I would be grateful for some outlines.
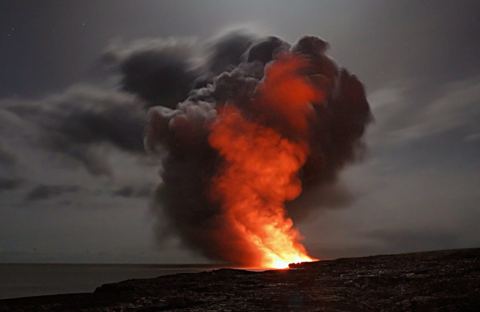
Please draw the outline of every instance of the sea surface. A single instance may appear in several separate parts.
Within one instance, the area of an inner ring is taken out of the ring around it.
[[[0,264],[0,299],[67,293],[72,293],[91,292],[101,285],[107,283],[118,282],[123,280],[132,279],[150,278],[165,275],[180,273],[197,272],[210,270],[220,268],[220,266],[207,265],[155,265],[111,264]]]

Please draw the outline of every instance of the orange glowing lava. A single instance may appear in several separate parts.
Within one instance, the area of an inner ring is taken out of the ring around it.
[[[285,202],[295,199],[303,191],[298,173],[306,161],[309,151],[307,140],[308,118],[311,118],[312,104],[320,102],[323,96],[300,71],[306,65],[306,60],[296,55],[286,55],[267,67],[264,79],[257,90],[253,104],[258,107],[259,115],[254,118],[245,116],[243,112],[235,106],[226,104],[220,111],[217,121],[213,124],[209,140],[210,145],[218,151],[222,158],[222,164],[212,184],[212,193],[221,205],[230,233],[234,233],[235,243],[247,250],[248,258],[234,260],[247,266],[266,268],[288,268],[288,263],[314,261],[300,241],[302,237],[285,210]],[[281,120],[279,127],[272,126],[262,118],[262,111],[275,111],[277,125]],[[283,132],[278,127],[288,129]]]

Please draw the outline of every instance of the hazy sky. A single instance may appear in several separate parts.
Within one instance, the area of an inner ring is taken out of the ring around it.
[[[4,0],[0,5],[0,262],[196,262],[205,260],[184,249],[176,240],[158,247],[153,238],[150,192],[159,181],[159,166],[140,154],[142,129],[135,123],[122,123],[126,116],[141,123],[145,117],[137,112],[138,101],[132,95],[119,91],[117,74],[105,64],[105,52],[120,46],[127,49],[163,38],[184,38],[193,42],[208,40],[230,29],[246,28],[258,34],[276,35],[292,43],[304,34],[318,35],[331,43],[329,54],[365,84],[375,119],[367,134],[368,151],[363,160],[345,170],[340,180],[355,196],[351,205],[320,212],[300,225],[307,247],[319,258],[377,253],[480,246],[480,232],[477,225],[480,219],[480,44],[478,37],[480,26],[480,3],[476,1],[230,1],[132,1],[128,0],[80,1],[32,1]],[[124,110],[116,109],[120,102]]]

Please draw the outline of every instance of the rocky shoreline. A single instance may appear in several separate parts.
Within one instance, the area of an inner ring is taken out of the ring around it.
[[[466,249],[340,259],[290,265],[290,270],[275,270],[259,272],[229,269],[223,269],[199,273],[188,273],[171,275],[148,279],[129,280],[117,283],[102,285],[92,293],[58,295],[0,300],[0,312],[31,311],[233,311],[480,311],[480,249]]]

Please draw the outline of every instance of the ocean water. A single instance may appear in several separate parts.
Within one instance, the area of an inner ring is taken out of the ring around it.
[[[133,265],[111,264],[0,264],[0,299],[67,293],[72,293],[91,292],[100,285],[130,279],[150,278],[165,275],[178,273],[197,272],[219,268],[219,266],[205,265]]]

